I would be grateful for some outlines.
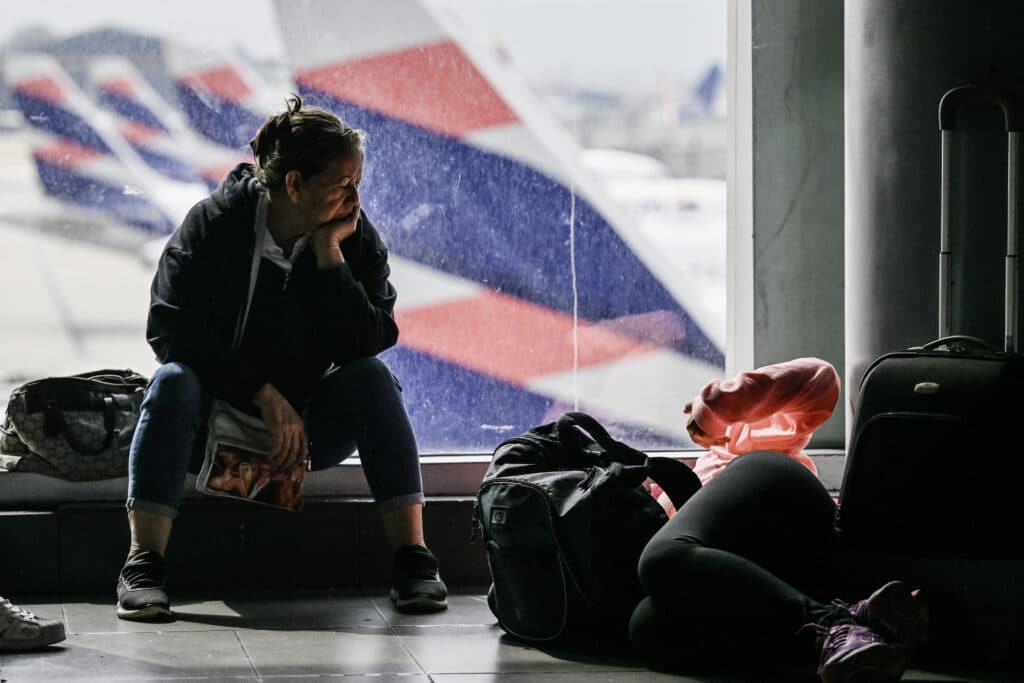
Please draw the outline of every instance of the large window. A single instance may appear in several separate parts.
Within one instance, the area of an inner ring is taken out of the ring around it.
[[[424,453],[489,452],[499,441],[574,408],[592,413],[633,445],[647,449],[689,447],[681,407],[706,381],[723,373],[725,353],[725,2],[522,0],[181,2],[171,5],[24,3],[7,8],[0,32],[3,86],[0,90],[0,261],[0,404],[12,386],[31,378],[116,366],[151,374],[157,365],[144,337],[149,285],[163,242],[190,205],[214,188],[233,164],[246,159],[247,142],[264,117],[279,110],[290,91],[333,111],[368,133],[362,204],[390,248],[401,340],[383,356],[403,384],[407,405]]]

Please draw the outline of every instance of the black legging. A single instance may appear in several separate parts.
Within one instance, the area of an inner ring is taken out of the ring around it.
[[[800,627],[828,610],[825,593],[835,511],[834,501],[816,477],[799,463],[778,453],[762,451],[741,456],[695,494],[646,546],[639,564],[640,577],[648,595],[634,611],[630,626],[630,639],[635,648],[659,665],[701,667],[728,664],[783,665],[813,661],[812,637],[796,637]]]

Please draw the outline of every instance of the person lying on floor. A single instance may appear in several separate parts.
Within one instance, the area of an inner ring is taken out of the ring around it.
[[[813,462],[802,452],[814,430],[832,415],[841,388],[835,368],[821,359],[803,358],[746,372],[726,381],[711,381],[687,407],[692,440],[711,450],[700,458],[695,468],[704,484],[653,537],[640,557],[639,576],[648,596],[636,607],[630,625],[630,641],[635,649],[657,665],[711,670],[739,661],[763,670],[800,668],[817,662],[819,678],[827,683],[858,680],[897,681],[906,667],[909,649],[926,636],[927,616],[923,605],[903,582],[890,582],[853,606],[830,598],[828,570],[834,536],[835,502],[815,474]]]

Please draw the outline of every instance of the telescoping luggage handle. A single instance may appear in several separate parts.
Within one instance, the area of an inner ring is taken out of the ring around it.
[[[996,104],[1002,109],[1008,136],[1007,208],[1007,245],[1005,261],[1004,351],[1016,353],[1018,349],[1018,239],[1019,218],[1017,200],[1020,157],[1019,144],[1020,123],[1016,106],[1010,95],[992,88],[974,85],[965,85],[951,89],[942,97],[939,107],[939,118],[941,133],[941,205],[940,224],[941,228],[939,274],[939,338],[952,336],[952,256],[950,240],[951,162],[952,131],[956,127],[957,117],[964,105],[976,102]]]

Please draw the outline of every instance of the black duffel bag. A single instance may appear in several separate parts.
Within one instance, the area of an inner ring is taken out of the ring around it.
[[[485,542],[493,584],[489,601],[501,627],[511,635],[532,642],[626,643],[629,617],[643,596],[636,567],[646,543],[667,520],[664,510],[642,485],[649,476],[667,492],[677,509],[701,486],[691,468],[670,458],[652,458],[616,440],[593,418],[581,413],[567,413],[554,423],[546,424],[499,444],[479,490],[474,523]]]
[[[0,431],[0,466],[12,471],[32,472],[73,481],[97,480],[127,476],[129,447],[136,427],[148,379],[130,370],[100,370],[71,376],[40,379],[23,384],[12,391]]]

